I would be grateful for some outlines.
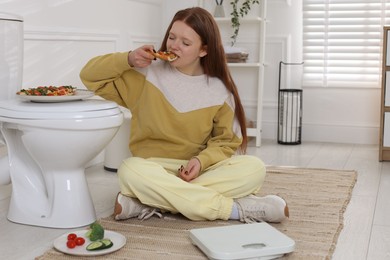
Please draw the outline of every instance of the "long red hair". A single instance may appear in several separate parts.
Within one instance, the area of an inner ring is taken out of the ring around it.
[[[242,137],[242,143],[240,147],[242,152],[245,153],[248,141],[246,127],[246,119],[244,110],[238,92],[237,87],[231,75],[227,65],[226,57],[218,26],[213,17],[207,10],[199,7],[192,7],[177,12],[168,27],[160,49],[162,51],[166,51],[166,45],[172,25],[176,21],[181,21],[185,23],[189,26],[200,36],[203,46],[207,46],[207,55],[206,55],[200,59],[201,65],[206,75],[219,78],[233,95],[235,103],[235,115],[240,125]]]

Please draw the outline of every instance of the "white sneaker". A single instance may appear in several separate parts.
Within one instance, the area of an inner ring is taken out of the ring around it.
[[[144,220],[148,219],[154,215],[158,215],[161,219],[162,215],[158,209],[152,208],[147,206],[143,204],[137,199],[126,196],[123,195],[119,192],[116,198],[114,210],[114,220],[123,220],[136,217],[140,219]]]
[[[240,220],[242,222],[250,223],[255,222],[280,222],[290,216],[287,204],[284,199],[278,196],[274,195],[268,195],[264,197],[259,197],[254,195],[251,195],[235,200],[237,204],[239,212]]]

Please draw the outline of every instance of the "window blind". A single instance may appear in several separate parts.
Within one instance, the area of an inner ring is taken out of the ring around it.
[[[390,0],[303,0],[303,59],[304,61],[303,84],[305,86],[342,87],[380,87],[382,55],[382,33],[384,25],[390,25]]]

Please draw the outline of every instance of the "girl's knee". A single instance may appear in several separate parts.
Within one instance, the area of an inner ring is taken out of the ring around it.
[[[254,171],[265,172],[265,165],[263,161],[259,158],[255,156],[251,155],[242,155],[241,158],[243,164],[245,164],[245,166],[254,170]]]
[[[255,156],[251,155],[244,155],[250,163],[257,167],[264,168],[265,168],[265,166],[262,160],[259,158]]]
[[[255,181],[263,183],[266,175],[266,169],[265,165],[263,161],[257,157],[249,155],[245,155],[245,161],[246,167],[253,177]]]

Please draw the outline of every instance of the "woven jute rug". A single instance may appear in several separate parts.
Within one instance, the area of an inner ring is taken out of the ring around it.
[[[290,218],[282,223],[271,225],[296,241],[295,251],[286,255],[281,259],[330,259],[334,251],[339,234],[343,227],[343,215],[351,197],[351,193],[358,175],[355,171],[316,169],[308,169],[285,167],[269,167],[265,183],[259,195],[277,194],[285,198],[288,203],[290,211]],[[175,259],[181,260],[192,259],[206,259],[205,255],[191,243],[189,236],[189,230],[195,228],[241,224],[237,221],[207,221],[197,222],[188,220],[180,215],[168,215],[161,219],[156,217],[143,221],[136,219],[131,219],[123,221],[116,221],[111,217],[99,220],[104,228],[123,234],[127,239],[126,245],[120,250],[110,254],[92,258],[97,259]],[[89,257],[84,257],[67,255],[52,249],[35,259],[43,260],[48,259],[92,259]]]

